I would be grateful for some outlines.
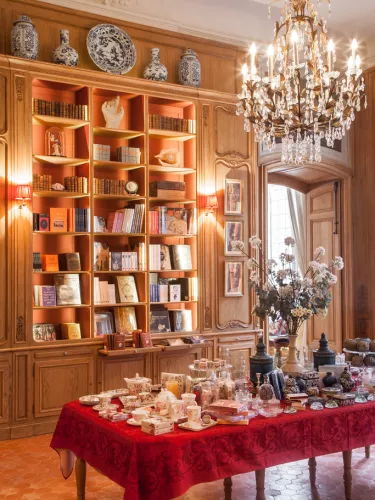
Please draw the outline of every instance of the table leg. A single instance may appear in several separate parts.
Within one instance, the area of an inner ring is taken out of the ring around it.
[[[86,463],[83,459],[79,458],[76,459],[75,468],[76,479],[77,495],[77,500],[85,500],[85,496],[86,474]]]
[[[265,486],[265,469],[261,469],[263,470],[257,470],[255,474],[256,474],[256,489],[257,491],[256,500],[265,500],[265,492],[264,494]]]
[[[308,462],[310,477],[310,483],[312,487],[315,487],[316,481],[316,474],[317,462],[315,457],[311,457]]]
[[[365,449],[365,455],[368,460],[370,458],[371,448],[370,446],[366,446]]]
[[[231,500],[232,498],[232,477],[228,477],[224,479],[224,486],[225,500]]]
[[[352,451],[350,450],[348,451],[343,451],[344,470],[344,474],[345,496],[346,500],[351,500],[352,496],[352,475],[351,471]]]

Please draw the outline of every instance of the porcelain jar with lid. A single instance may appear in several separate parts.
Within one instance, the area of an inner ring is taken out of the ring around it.
[[[36,60],[38,56],[38,34],[32,21],[26,15],[22,15],[14,21],[11,36],[11,55],[28,59]]]
[[[60,45],[54,50],[52,55],[52,59],[54,63],[68,66],[73,67],[77,66],[79,58],[78,53],[74,48],[70,46],[69,41],[69,30],[60,30]]]
[[[140,377],[138,373],[137,372],[136,377],[132,378],[124,378],[124,380],[127,386],[130,395],[137,395],[142,392],[151,392],[151,379],[144,377]]]
[[[179,65],[179,83],[183,85],[191,86],[196,87],[200,87],[201,73],[201,66],[196,54],[192,49],[187,49],[181,58]]]

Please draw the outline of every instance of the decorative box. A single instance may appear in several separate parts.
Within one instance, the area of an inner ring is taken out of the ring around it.
[[[337,403],[340,406],[349,406],[353,405],[355,401],[355,397],[356,397],[354,393],[346,393],[342,394],[337,394],[333,396],[333,398]]]
[[[324,399],[328,399],[332,397],[341,393],[343,392],[340,389],[332,387],[326,387],[321,389],[322,396]]]
[[[307,401],[308,405],[310,405],[310,406],[314,403],[321,403],[324,407],[326,402],[323,398],[316,396],[310,396]]]
[[[316,371],[307,371],[302,374],[302,379],[305,381],[307,390],[310,386],[314,386],[318,387],[319,385],[319,373]]]
[[[185,182],[170,181],[158,180],[150,183],[149,191],[150,197],[155,197],[174,200],[175,198],[180,199],[184,199],[186,195],[186,187]]]
[[[156,436],[174,431],[174,424],[173,420],[167,418],[159,417],[153,417],[142,420],[141,426],[141,430],[146,433]]]

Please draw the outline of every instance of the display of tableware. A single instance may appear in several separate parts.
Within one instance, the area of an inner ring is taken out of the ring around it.
[[[120,102],[120,96],[117,96],[112,99],[108,101],[103,102],[101,109],[106,123],[105,127],[112,129],[119,129],[121,121],[124,115],[124,109]]]
[[[148,80],[163,82],[167,80],[168,73],[167,69],[160,61],[160,48],[151,48],[151,60],[144,70],[143,77]]]
[[[190,393],[186,393],[181,395],[181,399],[183,400],[184,404],[184,408],[185,416],[187,413],[187,407],[197,405],[197,402],[195,401],[196,397],[196,394]]]
[[[106,409],[99,410],[98,414],[100,418],[109,419],[109,416],[114,415],[118,411],[111,408],[104,408]]]
[[[166,388],[166,382],[169,381],[174,381],[178,383],[178,389],[170,392],[176,393],[176,397],[180,400],[182,394],[187,391],[185,390],[186,380],[186,375],[182,373],[175,373],[161,372],[161,382],[162,386]],[[174,387],[176,387],[175,384]]]
[[[132,426],[135,426],[140,427],[142,424],[142,420],[138,421],[137,421],[133,418],[129,418],[127,421],[128,424]]]
[[[145,409],[139,408],[137,408],[131,412],[132,416],[133,419],[137,422],[141,422],[144,418],[148,417],[148,413]]]
[[[337,402],[332,399],[331,399],[327,401],[325,405],[325,408],[329,409],[333,409],[338,408],[338,406]]]
[[[350,372],[346,366],[344,370],[339,379],[339,383],[342,385],[344,393],[349,393],[353,388],[355,384]]]
[[[175,422],[176,422],[185,417],[185,411],[186,407],[185,406],[185,402],[182,400],[175,400],[170,402],[169,411],[169,415],[171,419]]]
[[[112,395],[107,393],[102,393],[98,395],[99,405],[100,406],[103,408],[107,406],[111,403]]]
[[[205,424],[202,422],[194,426],[190,426],[189,422],[185,422],[180,424],[178,424],[178,427],[182,429],[191,431],[196,432],[206,430],[213,427],[217,425],[217,422],[211,419],[211,421],[209,424]]]
[[[38,34],[30,18],[25,15],[22,15],[13,22],[13,27],[11,35],[11,55],[28,59],[35,60],[38,58]]]
[[[297,413],[297,412],[296,408],[291,405],[287,406],[284,410],[284,413],[287,414],[293,414]]]
[[[329,399],[333,397],[334,395],[339,394],[341,393],[340,389],[332,387],[325,387],[321,389],[321,392],[324,399]]]
[[[138,396],[123,396],[119,398],[124,407],[126,411],[130,412],[139,407],[140,406],[140,402],[137,397]]]
[[[121,389],[115,389],[106,391],[102,391],[112,395],[112,398],[118,398],[122,396],[126,396],[129,395],[129,390],[124,388],[119,388]]]
[[[201,66],[199,61],[195,53],[192,49],[187,49],[181,57],[179,65],[179,83],[183,85],[198,87],[200,86],[201,72]]]
[[[267,402],[275,397],[275,395],[273,387],[269,382],[269,380],[268,375],[264,375],[264,382],[260,387],[259,391],[259,395],[260,399],[264,402]]]
[[[112,74],[124,74],[129,72],[134,66],[136,62],[136,49],[129,35],[119,28],[111,24],[101,24],[92,28],[89,32],[87,38],[87,47],[89,55],[95,64],[102,70]]]
[[[201,407],[199,406],[194,406],[192,405],[187,407],[187,414],[188,420],[187,424],[191,427],[193,428],[200,427],[201,425]]]
[[[311,410],[318,411],[323,410],[324,408],[323,404],[322,404],[318,402],[314,402],[314,403],[310,405]]]
[[[367,398],[369,394],[363,386],[358,386],[355,395],[355,403],[362,404],[367,402]]]
[[[252,397],[249,391],[243,390],[236,390],[234,399],[237,401],[243,402],[245,403],[249,403],[249,402]]]
[[[177,399],[175,395],[169,391],[162,389],[161,391],[155,399],[155,411],[161,415],[168,415],[170,402],[175,400]]]
[[[142,392],[138,394],[141,405],[142,404],[153,404],[154,402],[154,398],[151,392]]]
[[[259,410],[259,415],[263,416],[267,418],[272,418],[276,417],[282,413],[283,413],[283,409],[282,408],[266,405],[268,406],[262,406]]]
[[[99,399],[97,395],[87,395],[79,398],[79,402],[83,405],[90,406],[94,406],[99,404]]]
[[[340,406],[350,406],[354,404],[355,397],[356,397],[354,393],[344,393],[342,394],[338,394],[333,396],[333,398],[337,403]]]
[[[116,404],[109,404],[105,406],[103,406],[101,404],[91,407],[94,408],[92,409],[99,412],[100,411],[105,410],[108,412],[113,411],[117,411],[118,409],[118,405]]]
[[[132,378],[124,378],[124,380],[127,386],[130,395],[137,395],[141,392],[150,392],[151,390],[151,379],[144,377],[140,377],[138,373],[137,372],[136,377]]]
[[[312,386],[314,386],[318,387],[319,385],[319,381],[320,379],[318,371],[313,370],[305,372],[301,375],[306,384],[307,389]]]
[[[52,55],[52,59],[54,63],[68,66],[73,67],[77,66],[79,58],[78,53],[75,49],[70,46],[69,41],[69,31],[65,29],[60,31],[60,45],[53,51]]]

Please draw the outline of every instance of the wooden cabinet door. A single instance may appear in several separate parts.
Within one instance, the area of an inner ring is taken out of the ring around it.
[[[194,348],[183,349],[175,351],[175,350],[169,352],[165,351],[160,352],[154,354],[154,382],[160,383],[161,372],[176,373],[190,375],[189,365],[193,363],[195,360],[203,357],[203,347],[198,347]]]
[[[10,414],[9,415],[10,401],[10,365],[8,361],[4,361],[0,360],[0,424],[5,424],[9,422]]]
[[[233,368],[232,369],[233,375],[236,377],[239,373],[241,369],[241,361],[243,357],[245,364],[245,369],[248,374],[250,368],[250,364],[249,359],[254,354],[255,350],[255,340],[246,340],[239,337],[239,341],[234,341],[226,342],[224,337],[221,341],[219,347],[219,356],[225,356],[225,351],[229,350],[230,360]]]
[[[93,360],[92,356],[85,356],[83,357],[53,358],[35,361],[35,372],[34,387],[35,391],[34,416],[36,418],[58,416],[63,405],[84,395],[93,394],[93,383],[94,379],[93,366]]]
[[[325,247],[326,253],[320,260],[329,264],[334,257],[341,255],[340,224],[336,225],[336,219],[340,223],[339,215],[340,213],[340,190],[335,191],[335,184],[331,182],[309,192],[307,196],[307,246],[306,259],[308,263],[313,259],[315,249],[319,246]],[[330,343],[330,348],[341,352],[342,348],[342,295],[340,272],[337,273],[338,280],[337,283],[332,289],[333,299],[329,306],[327,318],[313,316],[311,320],[307,322],[307,335],[308,345],[317,345],[322,333],[326,333]]]
[[[135,377],[137,373],[141,376],[145,376],[149,377],[150,357],[146,354],[138,354],[140,355],[129,356],[124,359],[124,357],[114,358],[103,357],[99,356],[98,361],[98,392],[121,388],[126,386],[124,378],[131,378]]]

